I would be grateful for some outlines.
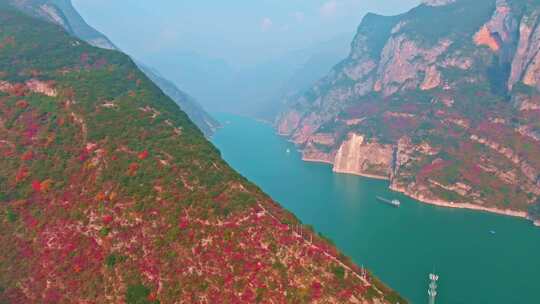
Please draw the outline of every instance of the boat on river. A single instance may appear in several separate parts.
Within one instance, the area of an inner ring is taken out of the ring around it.
[[[386,203],[395,207],[400,207],[401,203],[400,201],[396,199],[391,199],[393,200],[387,199],[379,196],[375,197],[380,201]]]

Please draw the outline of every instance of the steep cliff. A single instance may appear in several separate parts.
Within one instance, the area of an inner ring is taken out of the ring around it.
[[[69,33],[97,47],[113,50],[117,48],[106,36],[89,26],[72,5],[71,0],[4,0],[31,16],[60,25]],[[161,76],[157,72],[141,63],[137,63],[144,73],[181,107],[202,131],[209,136],[221,125],[214,119],[191,97],[179,89],[170,81]]]
[[[348,138],[340,146],[335,158],[334,165],[334,171],[340,173],[361,174],[373,177],[387,179],[390,173],[393,149],[390,145],[381,145],[377,143],[366,143],[364,136],[351,133]]]
[[[507,213],[524,217],[540,196],[540,24],[540,2],[524,0],[430,0],[402,15],[387,17],[370,14],[365,16],[352,43],[349,57],[334,67],[331,73],[291,104],[290,108],[282,114],[277,123],[279,133],[290,137],[310,155],[324,155],[324,161],[334,163],[335,171],[366,175],[382,175],[391,180],[392,188],[427,202]],[[332,134],[333,144],[322,147],[313,143],[320,134]]]
[[[143,74],[129,57],[117,51],[97,48],[67,34],[59,27],[7,9],[0,3],[0,245],[0,303],[359,303],[372,304],[406,302],[370,275],[365,274],[324,239],[305,227],[257,188],[231,169],[181,109]]]

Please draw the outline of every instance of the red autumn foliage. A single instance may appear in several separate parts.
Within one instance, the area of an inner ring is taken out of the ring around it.
[[[379,112],[380,110],[380,105],[376,103],[372,102],[368,103],[362,103],[358,105],[350,107],[349,108],[345,110],[346,115],[351,118],[354,118],[373,115]]]
[[[495,123],[488,121],[483,121],[477,126],[477,130],[480,134],[485,135],[489,137],[496,138],[503,135],[508,131],[504,124],[500,123]]]
[[[25,223],[28,228],[32,228],[32,229],[37,227],[39,223],[37,219],[34,217],[30,215],[29,215],[25,217],[24,220]]]
[[[19,96],[19,97],[26,96],[28,92],[28,88],[23,84],[22,83],[18,83],[14,85],[13,86],[10,92],[12,95]]]
[[[249,288],[247,288],[242,295],[241,300],[245,303],[253,303],[255,300],[255,295],[251,289]]]
[[[138,159],[143,160],[147,159],[149,155],[149,152],[146,150],[138,154]]]
[[[31,139],[35,137],[39,131],[39,125],[33,123],[28,125],[24,134],[28,139]]]
[[[473,165],[467,166],[465,169],[461,170],[461,174],[463,178],[467,180],[474,185],[480,185],[481,183],[481,179],[480,177],[483,171],[482,170],[478,165],[474,164]]]
[[[16,107],[21,108],[19,109],[24,109],[28,107],[29,105],[29,103],[25,100],[18,100],[16,103]]]
[[[450,161],[445,161],[440,159],[434,161],[430,164],[426,165],[421,169],[417,175],[416,179],[417,183],[421,183],[423,182],[434,173],[438,171],[440,171],[447,167],[451,165],[453,163]]]
[[[40,181],[33,181],[31,185],[33,190],[36,192],[41,192],[42,190],[42,185]]]
[[[26,168],[24,167],[20,169],[19,170],[16,175],[16,182],[18,183],[24,180],[28,177],[29,173],[29,170]]]
[[[58,117],[56,121],[56,124],[60,127],[64,126],[65,122],[65,119],[62,117]]]
[[[129,165],[128,172],[129,175],[135,175],[139,168],[139,165],[136,163],[133,163]]]
[[[147,296],[148,301],[153,302],[157,300],[157,296],[155,292],[151,292],[148,297]]]
[[[103,223],[107,225],[111,223],[112,223],[113,219],[113,216],[111,215],[107,215],[103,217]]]
[[[180,220],[179,227],[181,229],[186,229],[189,225],[189,220],[187,218],[183,218]]]
[[[89,157],[89,156],[87,152],[82,152],[79,156],[79,158],[78,158],[80,162],[85,162]]]
[[[21,156],[21,160],[26,161],[32,160],[34,157],[34,153],[30,150],[26,152]]]
[[[53,304],[60,303],[62,299],[62,295],[60,291],[59,290],[49,289],[46,292],[43,300],[45,304]]]
[[[322,294],[322,286],[319,282],[315,281],[314,281],[311,286],[311,296],[312,300],[316,300],[321,298]]]

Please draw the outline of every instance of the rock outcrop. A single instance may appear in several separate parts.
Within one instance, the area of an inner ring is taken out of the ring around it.
[[[538,75],[540,75],[540,26],[538,22],[540,15],[540,10],[534,10],[525,14],[522,18],[519,27],[519,41],[517,47],[516,55],[512,61],[511,72],[508,84],[510,89],[512,89],[514,85],[520,81],[527,86],[534,87],[538,90],[540,90],[540,80]]]
[[[540,145],[539,140],[540,130],[540,5],[521,0],[437,1],[426,1],[406,14],[389,17],[368,14],[363,20],[351,45],[350,55],[302,96],[290,104],[292,110],[284,112],[278,120],[280,134],[290,137],[312,161],[318,157],[334,164],[334,171],[385,176],[391,180],[391,188],[427,202],[493,211],[503,209],[505,214],[523,215],[540,196]],[[321,133],[334,135],[333,145],[318,145],[314,139]]]
[[[389,145],[382,145],[375,142],[371,143],[367,142],[364,136],[355,133],[351,133],[345,141],[341,145],[336,155],[333,168],[334,172],[354,174],[368,176],[385,179],[389,178],[392,159],[393,148]]]

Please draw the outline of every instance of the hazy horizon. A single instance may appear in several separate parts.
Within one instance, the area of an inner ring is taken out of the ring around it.
[[[324,76],[336,64],[346,57],[355,32],[363,17],[368,12],[389,15],[403,13],[418,4],[421,0],[389,0],[384,2],[372,0],[296,0],[292,1],[266,0],[259,1],[235,0],[214,3],[207,0],[184,2],[165,0],[150,2],[139,0],[112,1],[98,0],[73,0],[75,7],[89,24],[105,34],[121,49],[138,60],[147,64],[198,100],[209,111],[222,111],[245,114],[276,113],[285,95],[291,94],[291,85],[298,91]]]
[[[228,64],[236,67],[247,66],[269,61],[291,51],[305,49],[312,45],[329,41],[340,35],[353,35],[364,14],[370,12],[387,15],[402,13],[419,3],[419,0],[389,0],[384,2],[372,0],[297,0],[291,1],[265,0],[261,1],[235,0],[215,3],[207,0],[184,2],[165,0],[151,2],[139,0],[112,1],[98,0],[73,0],[73,4],[90,25],[101,31],[123,50],[137,58],[142,58],[167,54],[194,54],[224,61]]]

